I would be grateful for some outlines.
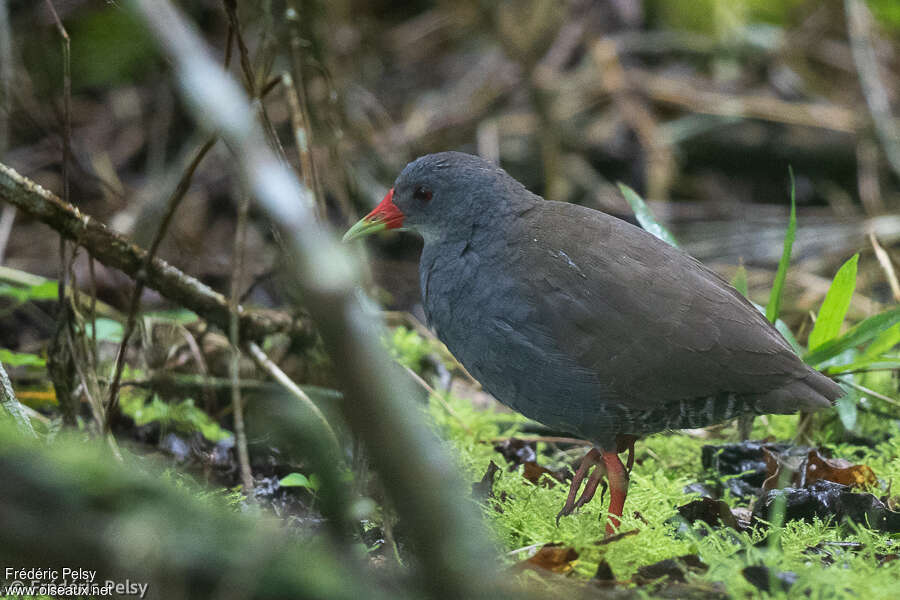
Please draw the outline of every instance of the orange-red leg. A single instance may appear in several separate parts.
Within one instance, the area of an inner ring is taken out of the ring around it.
[[[601,455],[605,466],[610,490],[610,502],[606,527],[606,534],[611,536],[621,523],[617,517],[622,517],[629,481],[628,474],[617,453],[609,451],[603,451]]]
[[[609,483],[610,495],[610,502],[606,527],[606,534],[611,536],[620,524],[619,518],[623,513],[629,480],[629,474],[634,462],[634,443],[636,439],[632,436],[621,436],[617,441],[617,451],[592,449],[586,454],[574,477],[570,487],[565,505],[557,516],[557,524],[561,516],[569,515],[576,509],[582,507],[593,498],[599,485],[602,483],[605,492],[606,486],[604,475]],[[627,469],[619,457],[618,452],[628,450]],[[576,498],[583,482],[588,478],[580,497]]]

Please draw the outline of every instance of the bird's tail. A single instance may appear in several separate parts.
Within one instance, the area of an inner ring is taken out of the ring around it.
[[[846,393],[835,381],[817,371],[810,370],[808,375],[778,389],[758,396],[752,399],[752,403],[757,413],[764,414],[770,413],[781,414],[788,414],[800,411],[814,411],[827,408]]]

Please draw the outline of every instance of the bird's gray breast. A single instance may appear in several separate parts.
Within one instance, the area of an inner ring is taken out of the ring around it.
[[[420,282],[426,316],[437,334],[454,355],[483,386],[501,402],[529,417],[552,427],[577,432],[595,409],[598,396],[602,394],[595,379],[572,362],[560,348],[562,341],[541,326],[533,295],[521,273],[529,266],[518,264],[506,244],[495,241],[482,247],[468,239],[457,243],[426,244],[420,263]]]

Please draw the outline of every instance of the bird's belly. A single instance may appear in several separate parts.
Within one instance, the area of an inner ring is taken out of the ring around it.
[[[516,285],[499,272],[482,272],[467,278],[442,278],[440,272],[433,272],[426,287],[423,280],[423,293],[427,315],[438,336],[461,363],[497,400],[528,417],[551,427],[588,437],[584,424],[594,420],[599,402],[605,394],[602,384],[579,369],[560,349],[561,340],[555,339],[552,334],[540,335],[526,325],[534,320],[533,308],[517,290]]]

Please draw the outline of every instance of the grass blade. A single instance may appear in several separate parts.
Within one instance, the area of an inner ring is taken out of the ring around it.
[[[859,323],[840,336],[825,342],[813,351],[808,353],[803,357],[806,363],[815,366],[839,354],[847,349],[858,346],[881,334],[884,330],[900,323],[900,306],[870,317]]]
[[[746,269],[742,263],[738,268],[731,283],[744,297],[749,297],[748,292],[748,281]]]
[[[788,228],[785,235],[783,251],[774,280],[770,298],[766,307],[766,316],[769,321],[774,323],[779,316],[784,284],[791,255],[792,247],[795,237],[797,224],[796,216],[795,184],[794,180],[793,169],[789,168],[791,187],[791,207]]]
[[[859,254],[857,253],[840,267],[833,280],[818,313],[814,327],[809,336],[808,347],[811,352],[826,342],[838,336],[852,298],[856,283]]]
[[[675,247],[678,247],[678,243],[669,231],[657,221],[644,200],[631,188],[619,182],[618,187],[635,214],[638,221],[643,228],[655,236]]]
[[[891,350],[900,343],[900,323],[888,328],[876,337],[863,353],[863,358],[870,358],[877,357]]]

